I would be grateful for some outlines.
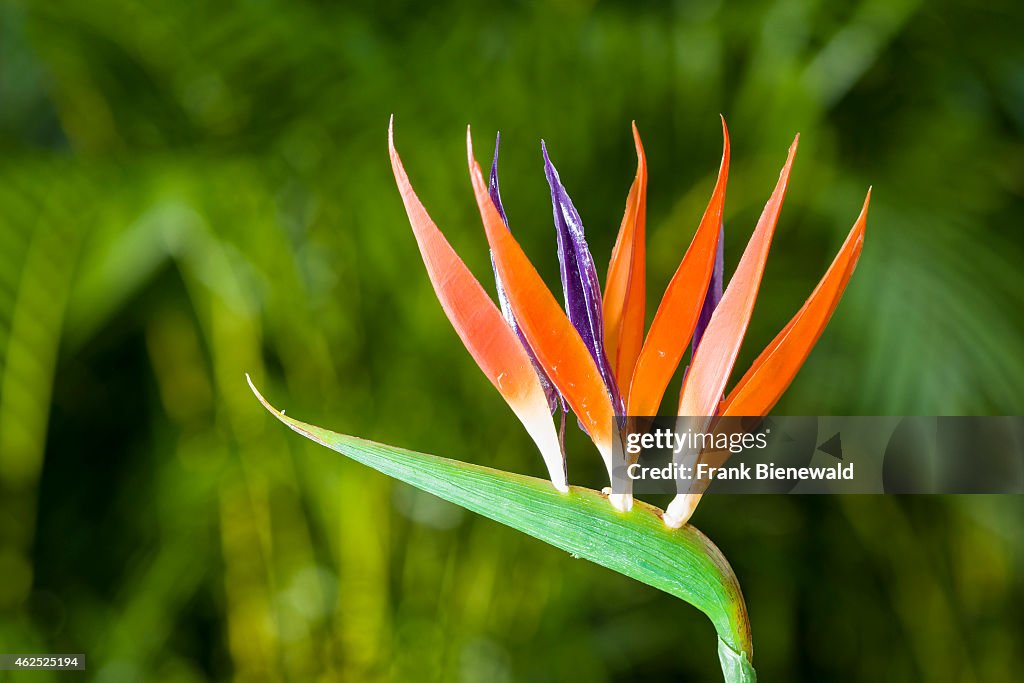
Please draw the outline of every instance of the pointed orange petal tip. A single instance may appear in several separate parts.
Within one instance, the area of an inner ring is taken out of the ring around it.
[[[647,169],[645,155],[637,127],[633,121],[632,128],[637,157],[636,175],[628,194],[622,222],[612,253],[607,275],[603,305],[605,348],[619,386],[627,390],[642,346],[646,311],[646,253],[645,242]]]
[[[600,452],[611,475],[613,462],[612,441],[614,415],[610,398],[600,373],[582,339],[525,254],[511,232],[506,228],[490,198],[481,169],[473,155],[471,134],[467,128],[467,159],[476,200],[496,266],[515,316],[538,361],[578,417]]]
[[[688,345],[702,307],[713,271],[723,214],[730,159],[730,141],[723,117],[723,151],[717,178],[711,197],[692,241],[670,282],[659,306],[638,358],[629,391],[627,414],[637,416],[656,415],[664,392]]]
[[[393,127],[389,124],[389,147],[393,171],[411,225],[432,285],[446,315],[475,361],[522,422],[540,449],[555,488],[567,491],[564,457],[548,408],[546,395],[526,351],[493,302],[438,229],[415,194],[393,143]]]
[[[777,184],[763,211],[752,236],[713,316],[694,356],[682,390],[678,414],[709,417],[715,415],[725,387],[737,356],[751,316],[788,183],[799,140],[799,133],[791,145]]]
[[[859,216],[831,265],[800,310],[754,362],[725,401],[721,409],[722,415],[760,416],[768,413],[791,383],[823,332],[842,296],[859,259],[863,244],[871,192],[869,188]]]

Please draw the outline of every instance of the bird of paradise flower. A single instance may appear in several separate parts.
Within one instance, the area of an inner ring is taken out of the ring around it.
[[[474,157],[471,134],[467,128],[467,154],[472,186],[490,248],[498,298],[497,306],[451,247],[414,192],[394,145],[393,120],[388,132],[392,169],[429,277],[443,309],[470,354],[525,427],[542,454],[552,486],[545,493],[538,480],[347,437],[283,416],[252,388],[263,404],[295,431],[395,477],[687,600],[708,614],[719,633],[719,655],[726,681],[755,681],[747,613],[736,579],[721,552],[688,522],[701,496],[698,492],[679,493],[663,512],[643,502],[635,507],[631,494],[569,487],[563,440],[566,414],[570,408],[600,453],[611,479],[623,451],[614,447],[621,434],[619,416],[654,416],[688,346],[692,349],[680,394],[677,415],[697,419],[767,415],[797,374],[836,308],[861,254],[870,193],[837,256],[804,304],[726,395],[725,389],[749,323],[792,168],[799,137],[793,141],[778,180],[727,287],[723,287],[723,214],[730,156],[728,131],[723,117],[723,151],[716,182],[703,217],[644,334],[646,294],[645,242],[647,166],[636,124],[633,133],[638,163],[602,291],[580,218],[542,142],[545,172],[551,193],[565,309],[550,292],[512,234],[499,192],[497,143],[488,181]],[[561,415],[557,432],[551,414]]]
[[[729,394],[722,398],[750,319],[799,140],[793,141],[778,181],[728,287],[723,290],[723,213],[730,155],[728,132],[723,118],[723,154],[714,191],[696,233],[656,311],[650,330],[644,335],[646,288],[645,275],[646,161],[638,130],[633,126],[638,166],[608,270],[603,298],[581,220],[542,142],[546,176],[552,197],[565,310],[556,301],[510,231],[499,192],[497,144],[488,184],[473,155],[472,137],[467,130],[468,161],[475,196],[491,250],[500,306],[499,310],[442,235],[413,191],[389,132],[392,167],[427,270],[445,312],[472,356],[526,427],[540,449],[554,487],[567,490],[566,460],[549,413],[569,406],[598,449],[611,479],[615,455],[616,415],[654,415],[688,345],[692,346],[692,361],[683,379],[678,416],[761,416],[768,412],[790,384],[829,320],[856,265],[862,246],[870,190],[858,219],[835,260],[803,307],[761,354]],[[689,520],[700,494],[680,494],[666,509],[665,524],[676,528]],[[617,509],[628,510],[632,502],[628,493],[608,496]]]

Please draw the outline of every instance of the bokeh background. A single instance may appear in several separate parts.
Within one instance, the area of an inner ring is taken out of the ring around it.
[[[1021,3],[907,0],[704,2],[402,3],[401,2],[0,2],[0,652],[86,652],[87,674],[32,673],[32,681],[550,681],[719,680],[712,627],[689,605],[394,482],[295,436],[263,412],[244,384],[245,371],[288,413],[339,431],[515,471],[544,474],[527,436],[462,348],[433,297],[390,174],[385,126],[394,112],[397,143],[423,201],[472,269],[490,286],[488,258],[465,167],[464,126],[473,124],[481,161],[496,130],[503,132],[502,190],[514,231],[553,287],[558,288],[554,234],[538,144],[543,136],[584,220],[602,277],[635,167],[629,123],[637,120],[649,160],[649,312],[689,242],[711,190],[720,155],[719,112],[731,125],[733,159],[726,213],[728,273],[739,257],[796,131],[802,143],[758,306],[737,368],[740,372],[793,314],[830,262],[871,184],[874,194],[864,255],[837,315],[778,409],[789,414],[1019,414],[1024,404],[1024,236],[1024,50]],[[1019,498],[749,497],[706,499],[693,520],[721,546],[741,579],[751,613],[758,670],[763,681],[1013,681],[1024,665],[1024,502]],[[569,474],[575,483],[601,485],[599,458],[573,428]]]

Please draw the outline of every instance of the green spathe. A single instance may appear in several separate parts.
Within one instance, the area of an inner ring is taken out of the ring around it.
[[[692,525],[670,530],[662,521],[662,511],[638,500],[630,512],[620,512],[613,508],[604,494],[587,488],[571,487],[569,493],[559,493],[548,481],[385,445],[337,433],[295,420],[274,409],[249,382],[250,386],[267,409],[297,433],[379,471],[560,548],[676,596],[697,607],[710,618],[718,634],[720,660],[727,683],[754,681],[751,635],[745,605],[736,577],[720,550]]]

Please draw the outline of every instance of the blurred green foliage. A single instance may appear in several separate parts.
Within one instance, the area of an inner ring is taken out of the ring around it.
[[[502,193],[517,237],[555,287],[554,237],[537,141],[543,136],[585,222],[600,268],[607,260],[635,165],[628,123],[636,119],[648,152],[650,312],[689,241],[711,189],[720,153],[719,111],[730,123],[734,161],[726,208],[727,271],[735,264],[796,131],[802,144],[758,307],[737,368],[741,371],[799,307],[849,230],[867,186],[875,187],[865,251],[844,303],[778,410],[795,414],[1019,414],[1024,406],[1024,238],[1024,48],[1020,2],[759,0],[755,2],[349,3],[239,2],[0,2],[0,651],[86,652],[91,680],[594,681],[717,680],[713,630],[695,609],[388,480],[294,436],[264,413],[243,382],[246,371],[290,414],[344,432],[520,472],[544,473],[529,440],[469,358],[435,302],[390,175],[384,132],[391,112],[405,164],[425,204],[472,269],[487,283],[489,263],[465,168],[463,125],[473,124],[482,161],[493,130],[502,129]],[[1019,498],[719,498],[704,501],[693,520],[724,549],[744,586],[753,621],[757,666],[763,680],[1009,681],[1024,667],[1024,529]],[[570,480],[599,486],[601,465],[576,433],[570,440]]]

